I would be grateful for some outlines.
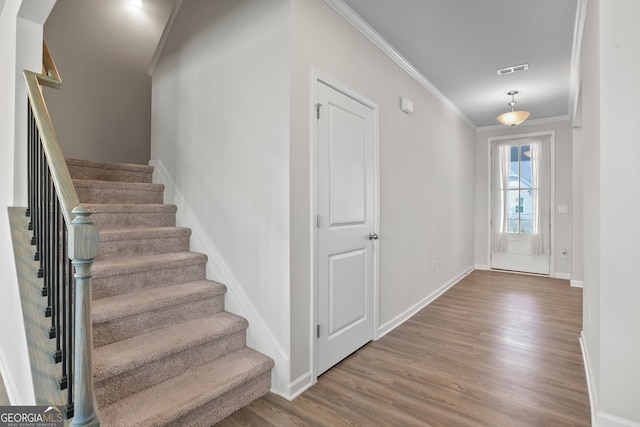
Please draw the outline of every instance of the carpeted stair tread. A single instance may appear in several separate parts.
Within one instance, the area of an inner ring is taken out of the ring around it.
[[[109,204],[121,203],[132,204],[136,203],[145,204],[162,204],[164,195],[164,185],[162,184],[131,182],[121,182],[73,179],[73,183],[80,202],[90,204],[104,203]]]
[[[170,204],[84,204],[93,214],[100,213],[177,213],[177,206]]]
[[[178,236],[187,237],[191,236],[191,229],[184,227],[139,227],[135,228],[126,228],[102,230],[100,232],[100,242],[118,241],[127,240],[158,238],[174,237]]]
[[[171,268],[206,263],[207,261],[207,256],[201,253],[184,251],[175,253],[163,254],[141,255],[134,258],[111,260],[95,261],[92,270],[94,280],[104,277],[135,273],[145,271]]]
[[[123,163],[98,162],[86,160],[67,158],[66,162],[72,178],[108,181],[133,182],[151,182],[154,167],[146,165]]]
[[[100,231],[100,243],[99,252],[96,260],[115,259],[135,256],[140,253],[155,254],[189,251],[190,247],[190,241],[191,229],[183,227],[139,227],[137,228],[109,229]]]
[[[142,191],[164,191],[164,185],[162,184],[149,183],[129,182],[102,181],[92,180],[73,179],[74,186],[77,188],[89,187],[96,190],[103,189],[137,190]]]
[[[73,159],[66,160],[79,200],[88,207],[99,230],[100,242],[99,254],[92,266],[92,320],[94,351],[93,365],[95,395],[102,426],[210,426],[269,391],[271,384],[272,359],[246,347],[247,320],[225,311],[226,286],[206,279],[207,255],[190,251],[191,229],[176,226],[177,206],[164,204],[164,185],[153,183],[153,167],[145,165],[107,163]]]
[[[139,335],[171,326],[175,324],[209,316],[214,313],[222,312],[225,306],[224,301],[226,286],[222,284],[207,280],[194,281],[135,291],[128,294],[116,294],[102,298],[93,300],[92,305],[93,333],[93,341],[96,348]]]
[[[225,294],[226,286],[217,282],[204,280],[179,284],[128,294],[94,300],[92,304],[92,318],[94,325],[100,323],[164,308],[176,304],[181,304],[196,299],[200,299]]]
[[[186,425],[179,420],[215,400],[221,398],[248,383],[268,373],[273,368],[273,360],[248,348],[244,348],[219,359],[183,373],[178,376],[137,393],[99,410],[104,427],[116,426],[141,427],[171,425]],[[255,398],[248,391],[246,396],[234,396],[239,401],[225,403],[225,406],[232,406],[236,409],[248,403]],[[210,425],[220,420],[233,411],[233,410],[216,414],[215,418],[207,418],[208,424],[187,424],[192,426],[199,425]]]
[[[84,204],[92,213],[91,217],[98,227],[102,230],[125,227],[170,227],[176,225],[176,215],[177,209],[176,205],[166,204]]]
[[[185,322],[166,328],[154,331],[97,348],[94,354],[94,381],[99,382],[108,378],[173,355],[186,350],[245,329],[249,325],[245,318],[227,312],[214,313],[209,317]]]

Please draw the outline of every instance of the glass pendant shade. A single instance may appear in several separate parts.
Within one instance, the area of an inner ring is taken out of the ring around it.
[[[526,120],[529,117],[530,113],[526,111],[514,111],[514,108],[517,103],[514,98],[518,91],[511,91],[507,93],[512,97],[512,101],[508,104],[511,108],[511,111],[498,116],[497,119],[500,123],[506,126],[515,126],[520,124]]]
[[[526,111],[512,111],[500,115],[496,118],[500,123],[506,126],[515,126],[520,124],[526,120],[529,117],[530,113]]]

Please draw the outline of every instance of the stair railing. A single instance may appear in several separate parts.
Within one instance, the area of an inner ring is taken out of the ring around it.
[[[44,315],[51,318],[49,337],[56,340],[56,350],[52,356],[54,361],[61,364],[60,388],[67,391],[66,417],[73,418],[70,426],[99,426],[93,383],[92,356],[93,344],[90,304],[91,300],[91,268],[98,251],[99,242],[98,229],[91,219],[89,210],[80,203],[51,121],[40,86],[59,88],[62,82],[46,45],[43,42],[43,70],[41,74],[26,70],[23,73],[28,92],[28,202],[27,215],[30,219],[29,229],[33,231],[32,245],[36,246],[35,259],[39,264],[38,276],[43,278],[42,295],[48,299]]]

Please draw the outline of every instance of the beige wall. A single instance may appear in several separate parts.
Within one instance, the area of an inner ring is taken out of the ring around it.
[[[328,75],[379,105],[380,129],[380,159],[379,322],[378,329],[382,334],[393,328],[437,290],[473,266],[474,134],[470,128],[321,0],[291,0],[292,25],[291,152],[291,303],[292,381],[296,386],[312,380],[309,351],[311,335],[310,312],[312,308],[311,225],[311,191],[310,148],[311,70],[315,69]],[[400,96],[409,97],[415,104],[415,113],[409,116],[400,110]],[[437,262],[436,272],[432,272],[432,260]]]

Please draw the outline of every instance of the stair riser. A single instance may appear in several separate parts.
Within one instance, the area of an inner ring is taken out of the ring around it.
[[[155,361],[151,363],[117,375],[95,383],[96,398],[99,406],[105,406],[173,377],[183,372],[186,367],[193,368],[215,360],[229,353],[245,347],[246,343],[245,329],[243,329],[235,333],[225,336],[213,341]]]
[[[155,288],[155,287],[193,281],[204,280],[206,275],[206,267],[205,263],[194,264],[171,268],[151,270],[126,274],[115,274],[110,276],[102,277],[95,275],[92,281],[92,298],[94,299],[110,297],[142,290]]]
[[[76,186],[76,192],[81,203],[110,204],[163,204],[163,190],[158,190],[129,189],[107,188],[103,188],[98,191],[91,187],[82,187]]]
[[[100,241],[99,252],[96,260],[103,260],[110,259],[125,258],[141,254],[149,255],[154,254],[161,254],[177,252],[189,251],[190,247],[189,236],[181,236],[183,237],[161,238],[133,239],[121,240]]]
[[[222,420],[233,413],[269,392],[271,385],[271,372],[269,371],[256,378],[249,382],[245,383],[229,392],[172,422],[170,426],[199,427],[209,427]]]
[[[224,295],[203,297],[194,301],[188,301],[165,308],[149,312],[142,313],[124,318],[102,323],[94,323],[93,334],[94,347],[98,347],[176,324],[185,321],[201,318],[224,310]]]
[[[93,213],[91,217],[96,225],[102,230],[131,227],[171,227],[176,226],[175,212],[167,213],[129,213],[123,212],[121,213]]]
[[[123,167],[115,168],[111,168],[107,166],[101,167],[77,165],[68,164],[68,168],[72,179],[95,180],[102,181],[125,182],[152,183],[152,170],[138,170],[142,168],[138,167],[128,169]]]

